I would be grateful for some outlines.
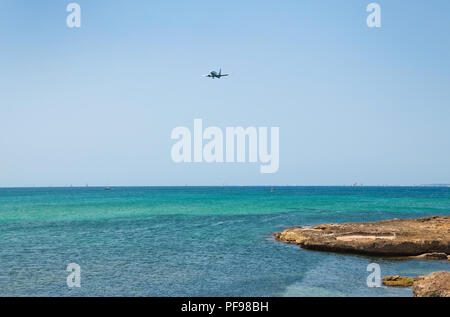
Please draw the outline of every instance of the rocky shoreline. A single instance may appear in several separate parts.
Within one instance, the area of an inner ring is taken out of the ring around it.
[[[450,272],[435,272],[425,276],[420,276],[416,278],[405,277],[397,276],[387,276],[383,278],[383,285],[387,286],[398,287],[412,287],[414,297],[450,297]]]
[[[450,297],[450,272],[435,272],[431,274],[426,276],[419,276],[413,285],[413,297]]]
[[[321,251],[378,256],[402,259],[450,260],[450,216],[434,216],[415,219],[395,219],[376,222],[333,224],[326,224],[314,226],[293,227],[274,234],[276,241],[297,245],[305,249]],[[450,297],[450,272],[436,272],[426,276],[422,276],[415,278],[392,276],[385,277],[382,282],[388,286],[394,286],[413,287],[413,295],[417,297],[439,296]]]
[[[323,251],[394,257],[412,257],[437,258],[441,259],[450,255],[450,216],[434,216],[415,219],[397,219],[374,222],[359,223],[327,224],[310,227],[295,227],[273,234],[276,240],[287,243],[294,244],[306,249]]]

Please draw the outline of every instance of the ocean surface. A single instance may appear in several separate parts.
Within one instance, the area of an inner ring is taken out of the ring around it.
[[[50,188],[0,189],[0,296],[411,296],[411,288],[369,288],[366,284],[368,263],[379,263],[383,275],[396,275],[415,276],[441,270],[449,270],[449,261],[399,260],[302,250],[296,246],[273,241],[272,234],[289,226],[356,221],[373,221],[392,218],[406,218],[450,214],[450,188],[414,187],[275,187],[272,192],[270,187],[145,187],[139,188],[113,187],[110,191],[103,188]],[[66,285],[68,263],[78,263],[81,268],[81,288],[71,288]]]

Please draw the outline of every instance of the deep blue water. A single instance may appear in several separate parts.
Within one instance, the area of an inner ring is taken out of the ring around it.
[[[381,265],[382,275],[397,275],[415,276],[449,268],[448,261],[398,260],[310,251],[274,241],[271,235],[287,226],[354,221],[373,221],[392,218],[404,218],[450,214],[450,188],[368,187],[275,187],[273,192],[267,187],[175,187],[171,188],[112,188],[111,192],[100,188],[52,188],[0,189],[0,296],[411,296],[411,288],[370,288],[366,286],[367,264],[375,262]],[[81,288],[68,289],[66,266],[73,262],[81,265]]]

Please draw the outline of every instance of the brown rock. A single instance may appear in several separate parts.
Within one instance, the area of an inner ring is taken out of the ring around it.
[[[383,278],[383,284],[387,286],[410,287],[413,286],[414,282],[418,279],[414,278],[404,277],[401,277],[397,275],[395,276],[387,276]]]
[[[353,223],[321,225],[313,227],[303,227],[288,229],[273,236],[279,241],[295,244],[306,249],[325,251],[384,256],[419,256],[428,253],[435,254],[426,258],[444,258],[443,253],[450,254],[450,216],[436,216],[416,219],[398,219],[367,223]]]
[[[411,258],[421,259],[436,260],[447,260],[448,258],[447,254],[445,253],[434,252],[432,253],[427,253],[420,255],[412,257]]]
[[[316,225],[318,226],[314,226],[313,229],[318,230],[326,230],[331,227],[329,226],[331,225]]]
[[[450,272],[436,272],[426,276],[420,276],[414,284],[413,287],[413,297],[450,297]]]

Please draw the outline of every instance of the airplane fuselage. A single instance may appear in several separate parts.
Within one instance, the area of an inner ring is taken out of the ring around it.
[[[221,77],[225,77],[230,75],[228,74],[222,74],[221,69],[219,72],[215,71],[212,71],[207,75],[204,76],[207,77],[214,79],[216,78],[220,79]]]

